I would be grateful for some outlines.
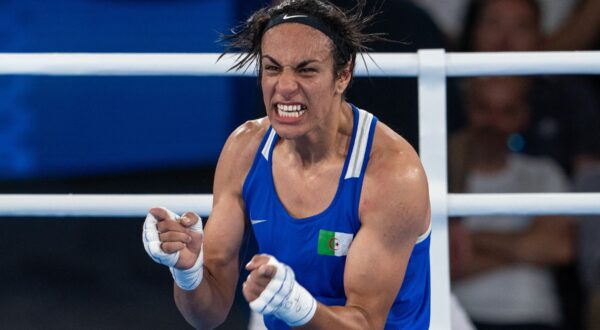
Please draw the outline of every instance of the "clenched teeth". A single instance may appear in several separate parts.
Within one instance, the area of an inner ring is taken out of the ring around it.
[[[299,104],[291,105],[277,104],[277,109],[281,111],[297,111],[306,110],[306,107],[302,105]]]
[[[279,116],[284,117],[292,117],[296,118],[301,116],[302,115],[307,111],[306,106],[298,104],[292,105],[277,104],[277,111]]]

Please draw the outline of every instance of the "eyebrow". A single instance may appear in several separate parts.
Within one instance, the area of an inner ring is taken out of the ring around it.
[[[319,61],[315,59],[308,59],[310,60],[305,60],[299,63],[294,67],[297,68],[301,68],[305,67],[310,64],[316,62],[318,63]],[[262,57],[268,59],[276,65],[280,67],[283,66],[277,62],[274,58],[268,55],[263,55]]]

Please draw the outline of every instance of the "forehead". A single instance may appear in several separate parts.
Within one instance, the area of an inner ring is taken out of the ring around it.
[[[306,25],[298,23],[283,23],[272,28],[265,32],[262,39],[261,48],[261,55],[268,55],[279,61],[283,61],[279,64],[289,64],[306,60],[313,59],[324,62],[332,57],[332,51],[333,43],[325,34],[318,30]]]
[[[536,10],[527,1],[519,0],[487,0],[483,8],[483,16],[488,17],[506,16],[515,17],[519,17],[529,19],[536,19]]]

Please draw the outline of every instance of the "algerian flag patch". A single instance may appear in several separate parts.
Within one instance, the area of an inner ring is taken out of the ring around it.
[[[320,230],[319,234],[318,243],[318,254],[321,255],[339,256],[343,256],[347,255],[350,246],[353,239],[353,234],[347,233],[336,232],[324,230]]]

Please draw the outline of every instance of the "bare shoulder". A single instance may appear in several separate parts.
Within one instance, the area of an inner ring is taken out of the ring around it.
[[[230,135],[222,151],[222,155],[228,156],[232,154],[239,158],[239,161],[243,161],[243,159],[248,158],[252,160],[261,141],[269,126],[267,117],[248,121],[236,128]]]
[[[269,123],[267,117],[254,120],[248,121],[241,125],[230,134],[221,152],[217,166],[215,181],[215,191],[219,188],[221,183],[229,185],[232,184],[240,189],[244,179],[252,164],[258,148],[269,127]]]
[[[380,177],[384,178],[388,181],[401,180],[401,182],[395,181],[395,183],[427,183],[420,181],[425,180],[425,175],[419,158],[413,147],[403,138],[383,123],[379,122],[377,124],[369,161],[367,171],[368,176]]]
[[[360,211],[361,219],[374,219],[368,221],[387,221],[386,225],[391,225],[410,232],[416,231],[418,236],[427,230],[429,223],[429,200],[427,179],[421,162],[415,150],[407,141],[381,122],[377,123],[376,129],[368,165],[366,171],[361,196]]]

